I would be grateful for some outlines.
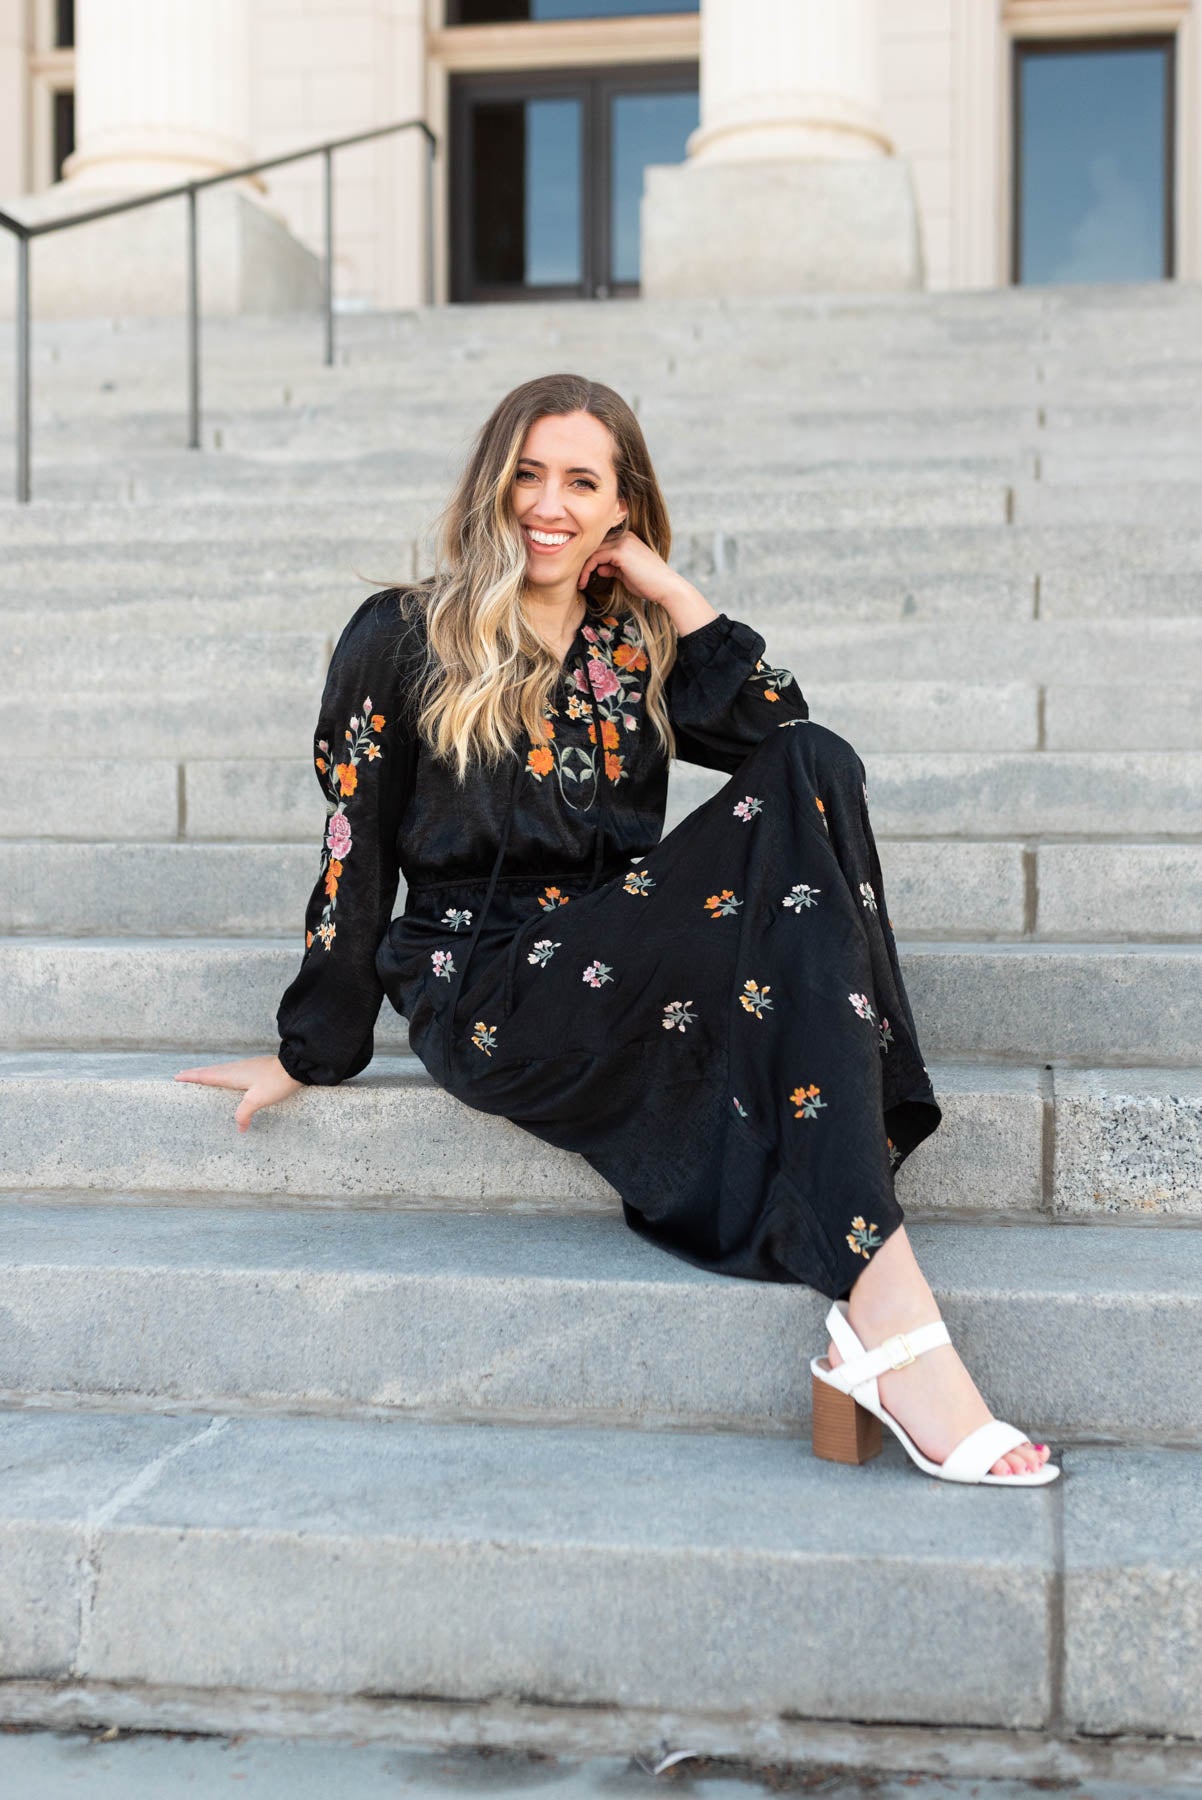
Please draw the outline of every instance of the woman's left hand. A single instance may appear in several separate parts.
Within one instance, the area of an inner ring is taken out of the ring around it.
[[[583,565],[578,580],[578,588],[583,589],[594,572],[605,578],[619,577],[631,593],[651,602],[666,604],[688,585],[647,543],[627,528],[622,534],[593,552]]]

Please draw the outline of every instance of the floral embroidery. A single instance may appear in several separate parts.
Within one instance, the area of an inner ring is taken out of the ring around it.
[[[559,942],[545,938],[535,941],[527,957],[528,962],[545,966],[556,949],[562,946]]]
[[[736,1096],[732,1095],[732,1102],[734,1107],[741,1117],[746,1118],[749,1116],[747,1109],[742,1105]]]
[[[737,997],[744,1009],[758,1018],[762,1018],[765,1012],[772,1009],[774,1003],[769,997],[770,983],[760,987],[758,983],[749,979],[743,983],[743,992]]]
[[[868,1260],[870,1250],[879,1247],[882,1241],[877,1234],[878,1228],[875,1223],[867,1226],[863,1217],[858,1215],[851,1220],[852,1231],[847,1234],[846,1241],[853,1251]]]
[[[822,890],[804,883],[797,883],[791,888],[790,893],[783,897],[783,905],[787,908],[800,909],[813,907],[817,904],[814,896],[818,895]]]
[[[778,690],[781,686],[794,683],[792,672],[786,668],[773,668],[762,659],[756,661],[754,670],[747,678],[749,683],[764,682],[763,698],[772,702],[778,701],[780,697]]]
[[[862,792],[865,805],[867,806],[868,802],[868,790],[865,782],[862,782]]]
[[[895,1041],[887,1018],[882,1017],[879,1027],[880,1041],[880,1049],[887,1054],[888,1045]]]
[[[328,952],[336,935],[335,915],[339,883],[352,850],[353,836],[345,808],[347,800],[357,792],[360,760],[375,763],[383,753],[373,734],[379,735],[386,722],[382,714],[371,711],[370,695],[364,697],[362,715],[353,714],[343,735],[346,746],[343,760],[331,764],[332,753],[326,740],[318,740],[315,764],[327,796],[328,818],[318,879],[324,878],[325,904],[316,932],[306,932],[306,952],[317,937]]]
[[[734,897],[733,890],[725,889],[718,894],[709,896],[703,903],[713,919],[725,916],[735,916],[737,909],[743,905],[743,901]]]
[[[826,1108],[827,1103],[820,1098],[821,1088],[812,1084],[808,1087],[798,1086],[789,1096],[790,1100],[798,1109],[794,1115],[798,1118],[815,1118],[818,1110]]]
[[[749,822],[753,816],[759,813],[763,810],[762,802],[759,798],[748,795],[734,805],[733,814],[744,822]]]
[[[583,626],[583,635],[591,649],[585,668],[573,669],[574,690],[568,698],[567,715],[570,720],[587,719],[587,744],[559,744],[552,721],[559,711],[551,704],[544,711],[545,743],[529,742],[525,770],[539,781],[554,771],[561,797],[576,811],[593,803],[601,770],[612,786],[629,777],[621,747],[622,732],[637,732],[639,721],[636,709],[645,696],[639,678],[650,665],[634,614],[619,617],[607,613],[596,623]],[[578,795],[587,787],[587,798],[578,805],[567,785]]]
[[[901,1159],[901,1153],[891,1138],[887,1138],[887,1145],[889,1152],[889,1159],[891,1169],[899,1163]]]
[[[437,950],[432,953],[431,959],[435,976],[449,980],[455,969],[452,953],[448,951]]]
[[[604,982],[612,980],[612,966],[606,965],[598,959],[589,964],[582,972],[582,979],[592,987],[599,988]]]
[[[823,825],[829,835],[829,825],[826,816],[826,810],[821,798],[815,796],[815,804],[820,814]]]
[[[492,1050],[496,1045],[496,1027],[486,1025],[485,1021],[477,1021],[473,1027],[472,1036],[472,1043],[487,1055],[491,1056]]]
[[[571,896],[564,895],[558,886],[545,886],[542,895],[538,896],[538,904],[543,910],[554,911],[557,905],[567,904]]]
[[[778,728],[783,728],[811,723],[810,720],[797,717],[778,722]]]
[[[691,999],[684,1001],[674,1001],[664,1006],[662,1023],[665,1029],[671,1030],[675,1027],[683,1032],[689,1024],[695,1022],[697,1015],[689,1010],[692,1005]]]
[[[623,891],[630,895],[646,895],[655,884],[654,879],[648,872],[632,869],[626,872],[623,882]]]
[[[873,887],[867,882],[858,884],[863,906],[875,914],[877,910],[877,903]]]
[[[859,1016],[867,1021],[872,1022],[875,1018],[875,1013],[865,994],[851,993],[848,998]]]
[[[470,909],[462,909],[448,908],[444,913],[442,921],[449,929],[457,931],[463,926],[469,926],[473,916]]]

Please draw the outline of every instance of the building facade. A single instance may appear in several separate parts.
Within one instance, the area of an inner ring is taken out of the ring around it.
[[[400,119],[424,118],[437,138],[433,158],[413,131],[335,153],[335,291],[343,307],[576,296],[870,287],[974,288],[1037,282],[1202,279],[1202,36],[1195,0],[356,0],[0,0],[0,205],[29,218],[82,209],[102,196],[164,186]],[[323,250],[321,163],[316,157],[239,182],[243,201],[316,258]],[[139,292],[156,293],[144,242]],[[178,217],[148,225],[143,223],[178,244]]]

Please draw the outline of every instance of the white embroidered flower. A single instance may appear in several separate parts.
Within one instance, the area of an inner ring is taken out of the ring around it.
[[[545,938],[535,941],[527,957],[527,961],[531,964],[546,965],[554,951],[561,946],[560,942]]]
[[[877,905],[875,893],[871,883],[863,882],[858,885],[864,907],[875,914],[877,910]]]
[[[817,904],[814,896],[818,895],[822,890],[804,883],[798,883],[793,886],[788,894],[783,897],[783,905],[787,908],[798,909],[813,907]]]
[[[851,993],[848,998],[859,1016],[867,1021],[871,1022],[875,1020],[875,1012],[865,994]]]
[[[748,822],[757,814],[763,810],[762,802],[759,798],[748,795],[734,805],[733,814],[744,822]]]
[[[433,952],[431,957],[435,977],[449,979],[455,971],[452,953],[448,951],[438,950]]]
[[[598,960],[594,960],[582,971],[582,979],[589,985],[598,989],[604,982],[612,980],[612,967]]]
[[[664,1016],[662,1022],[664,1028],[669,1030],[676,1028],[683,1032],[687,1026],[695,1021],[697,1015],[689,1010],[693,1004],[691,1000],[674,1001],[665,1005],[663,1009]]]

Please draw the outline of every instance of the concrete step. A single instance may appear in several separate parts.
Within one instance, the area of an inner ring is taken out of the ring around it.
[[[1035,937],[1062,941],[1116,939],[1183,941],[1202,938],[1202,843],[1084,843],[1025,845],[1018,840],[880,839],[890,918],[901,935],[962,939]],[[316,875],[316,843],[66,842],[0,840],[0,932],[105,936],[288,935],[297,926]],[[402,877],[395,908],[402,911],[407,887]]]
[[[366,1072],[336,1089],[308,1088],[256,1116],[246,1134],[232,1123],[238,1093],[174,1078],[201,1061],[189,1049],[165,1051],[10,1051],[0,1054],[0,1189],[290,1196],[325,1204],[343,1201],[516,1210],[608,1210],[616,1203],[614,1190],[580,1156],[557,1151],[509,1121],[475,1112],[439,1089],[414,1056],[381,1050]],[[1033,1067],[993,1063],[953,1064],[931,1060],[932,1079],[944,1114],[939,1130],[900,1168],[897,1188],[904,1205],[917,1212],[1092,1217],[1202,1217],[1202,1074],[1198,1069]],[[331,1143],[350,1147],[331,1157]]]
[[[1202,754],[1160,752],[1015,752],[866,752],[872,818],[878,838],[1056,838],[1179,840],[1202,837]],[[318,844],[325,815],[310,766],[312,728],[297,723],[303,743],[292,760],[197,760],[182,766],[159,757],[140,761],[138,783],[128,783],[126,765],[110,758],[57,757],[39,776],[38,806],[31,812],[23,791],[0,789],[0,837],[42,843],[56,838],[80,841],[173,839]],[[723,785],[721,773],[678,762],[671,767],[666,830]]]
[[[794,1429],[810,1420],[809,1358],[822,1344],[826,1300],[799,1284],[730,1281],[682,1262],[635,1236],[620,1216],[300,1209],[285,1206],[75,1202],[14,1195],[0,1198],[0,1305],[9,1323],[0,1350],[0,1396],[7,1402],[38,1400],[342,1413],[374,1407],[425,1418],[534,1419],[640,1427],[672,1425],[758,1432]],[[1198,1228],[941,1223],[913,1225],[914,1247],[955,1340],[996,1414],[1031,1419],[1043,1433],[1199,1444],[1202,1432],[1194,1391],[1178,1372],[1202,1361],[1202,1266]],[[1173,1332],[1149,1331],[1149,1320],[1170,1315]]]
[[[812,714],[853,740],[866,752],[907,749],[917,745],[934,750],[1035,749],[1039,739],[1039,690],[1028,682],[970,683],[923,681],[805,683]],[[55,739],[81,755],[133,758],[218,758],[243,740],[258,704],[255,673],[231,670],[227,682],[199,691],[175,679],[134,703],[132,693],[57,691],[54,696]],[[322,679],[320,675],[305,682],[273,686],[271,711],[255,728],[256,758],[289,757],[309,767]],[[1138,712],[1145,690],[1127,685],[1121,688],[1089,690],[1095,695],[1111,694],[1115,715],[1087,713],[1088,728],[1077,729],[1070,697],[1056,713],[1068,748],[1123,747],[1124,734],[1147,735],[1152,726]],[[40,699],[36,684],[25,682],[19,690],[11,686],[0,702],[0,734],[21,742],[28,731],[32,703]],[[1189,707],[1196,688],[1183,688],[1176,714],[1183,734],[1202,748],[1202,730]],[[163,638],[163,658],[170,663],[170,638]],[[223,640],[210,638],[216,656]]]
[[[232,1691],[255,1697],[397,1695],[580,1706],[683,1709],[690,1717],[799,1717],[1100,1732],[1202,1733],[1202,1667],[1191,1622],[1199,1606],[1200,1473],[1196,1454],[1161,1450],[1067,1449],[1061,1482],[999,1502],[996,1492],[921,1480],[896,1446],[857,1470],[819,1462],[795,1437],[408,1421],[16,1410],[0,1414],[0,1520],[8,1550],[0,1577],[0,1607],[9,1621],[0,1671],[9,1682],[37,1677],[50,1713],[57,1685],[102,1684],[187,1689],[198,1712]],[[839,1592],[840,1630],[826,1629],[832,1590]]]
[[[760,605],[753,617],[771,660],[793,668],[808,692],[848,683],[977,683],[986,671],[994,682],[1057,684],[1071,696],[1076,684],[1088,687],[1119,684],[1202,687],[1202,619],[1112,619],[969,623],[909,621],[891,624],[809,622],[799,599],[783,594],[773,605]],[[6,631],[0,658],[0,675],[17,703],[46,688],[77,697],[92,691],[114,692],[246,690],[310,683],[319,697],[330,648],[329,635],[288,630],[246,631],[243,627],[223,634],[147,631],[94,635],[83,658],[75,637]]]
[[[997,1056],[1015,1060],[1185,1064],[1198,1058],[1197,999],[1202,973],[1202,944],[903,942],[899,945],[907,987],[926,1054],[946,1058]],[[275,1049],[275,1009],[300,964],[303,936],[299,925],[293,938],[74,938],[27,935],[0,939],[0,1006],[7,1021],[6,1039],[13,1048],[132,1049],[179,1046],[200,1053]],[[382,1048],[407,1043],[407,1024],[386,1005],[380,1015],[377,1041]]]

